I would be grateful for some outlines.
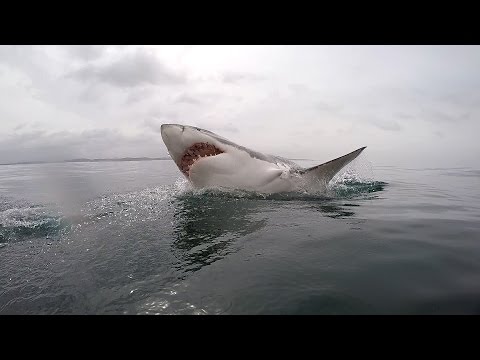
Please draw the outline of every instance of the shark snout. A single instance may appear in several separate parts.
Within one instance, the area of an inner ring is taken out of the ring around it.
[[[184,128],[182,125],[174,124],[162,124],[161,127],[161,135],[164,141],[165,142],[178,141],[179,137],[180,137],[184,130]]]
[[[184,131],[184,127],[183,125],[175,124],[162,124],[161,127],[161,131],[162,135],[165,131],[172,131],[179,130],[183,132]]]
[[[178,164],[185,150],[189,146],[186,142],[184,134],[185,128],[183,125],[175,124],[161,124],[161,135],[164,143],[169,153],[175,162]]]

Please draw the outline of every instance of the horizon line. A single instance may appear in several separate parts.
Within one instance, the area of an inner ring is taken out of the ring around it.
[[[19,165],[49,164],[68,163],[74,163],[97,162],[111,162],[134,161],[145,161],[172,160],[171,157],[123,157],[119,158],[96,158],[92,159],[88,158],[78,158],[62,160],[49,160],[27,161],[23,161],[7,163],[0,163],[0,166]],[[312,159],[307,159],[294,158],[290,159],[291,160],[297,160],[316,161]]]
[[[110,162],[133,161],[143,161],[166,160],[170,160],[172,159],[169,157],[123,157],[121,158],[96,158],[92,159],[88,158],[78,158],[72,159],[51,161],[47,160],[43,161],[42,160],[36,161],[26,161],[6,163],[0,163],[0,166],[13,165],[18,165],[41,164],[52,164],[56,163],[89,162]]]

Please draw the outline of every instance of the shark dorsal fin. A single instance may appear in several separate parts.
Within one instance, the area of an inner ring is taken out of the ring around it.
[[[350,153],[335,159],[313,167],[301,170],[300,173],[306,176],[312,176],[318,179],[327,183],[344,167],[358,156],[366,147],[363,147]]]

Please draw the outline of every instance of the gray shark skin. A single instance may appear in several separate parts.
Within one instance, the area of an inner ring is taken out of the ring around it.
[[[315,188],[325,187],[332,178],[343,168],[361,154],[366,147],[360,148],[348,154],[322,164],[309,168],[304,168],[290,160],[277,156],[260,153],[237,144],[210,131],[187,125],[173,124],[162,124],[161,129],[162,138],[171,157],[184,175],[195,188],[219,188],[234,189],[267,193],[276,193],[298,191]],[[196,144],[206,144],[201,146],[216,150],[214,154],[211,150],[206,156],[189,149],[195,148]],[[184,155],[191,153],[193,159],[186,167]]]

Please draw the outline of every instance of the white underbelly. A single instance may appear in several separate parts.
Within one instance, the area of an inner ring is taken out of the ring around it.
[[[189,178],[190,182],[197,188],[223,188],[236,189],[266,193],[273,193],[293,191],[295,188],[295,179],[291,177],[286,169],[283,169],[274,164],[256,159],[240,157],[233,157],[228,154],[221,154],[216,156],[202,159],[190,167]]]

